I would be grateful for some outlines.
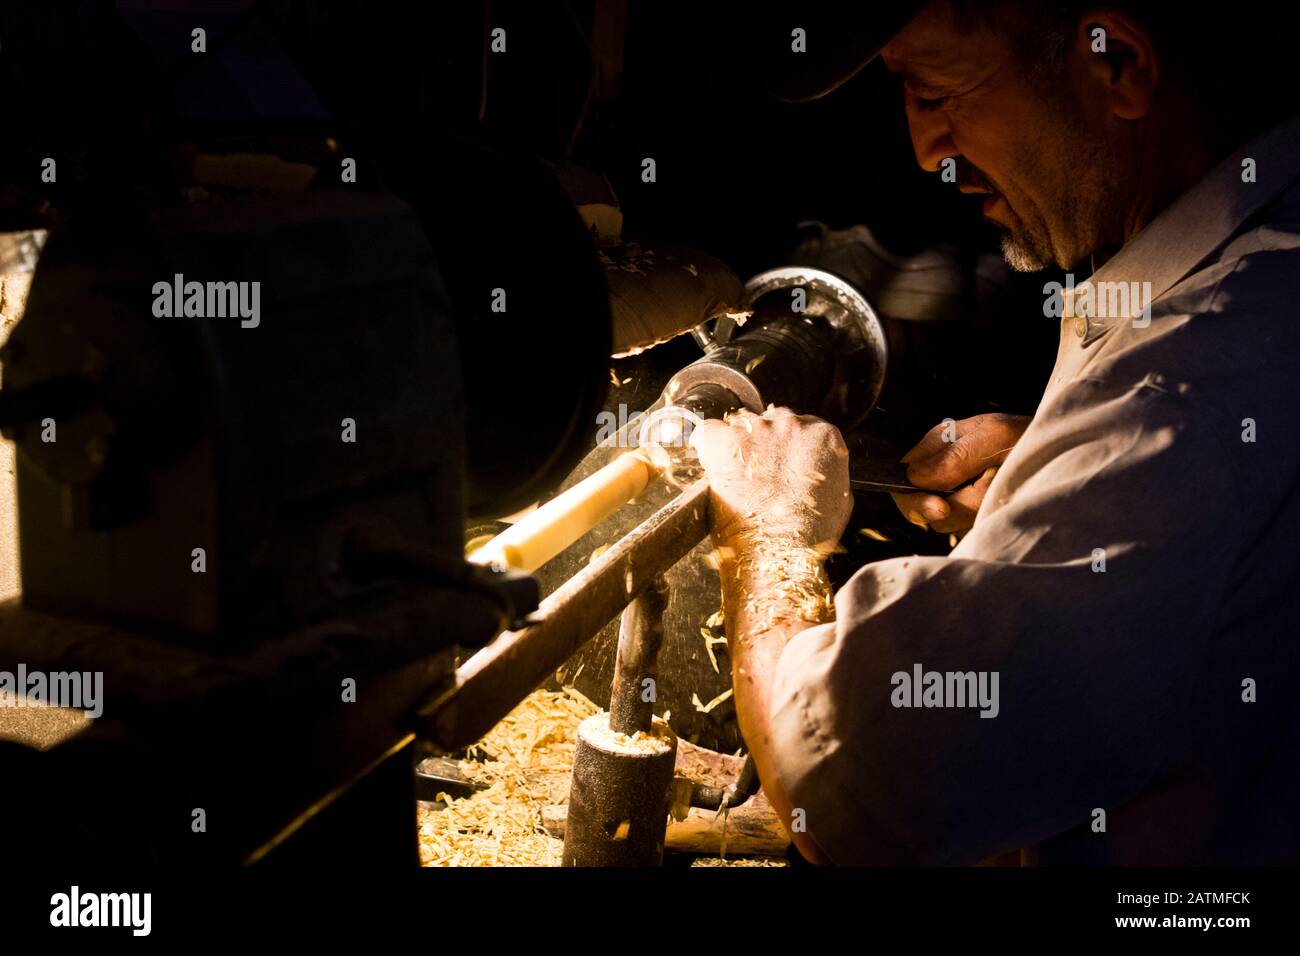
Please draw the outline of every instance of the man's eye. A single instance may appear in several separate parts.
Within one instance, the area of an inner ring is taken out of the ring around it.
[[[945,96],[936,98],[917,97],[917,107],[922,110],[933,110],[942,106],[949,98]]]

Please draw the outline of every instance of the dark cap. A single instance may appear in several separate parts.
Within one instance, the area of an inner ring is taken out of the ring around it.
[[[775,97],[792,103],[813,100],[836,89],[874,59],[888,42],[925,6],[926,0],[848,0],[799,3],[732,5],[733,26],[739,30],[745,47],[746,66],[754,71],[757,82]]]

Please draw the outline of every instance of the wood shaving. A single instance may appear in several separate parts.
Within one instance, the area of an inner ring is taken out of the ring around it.
[[[733,693],[733,689],[729,688],[706,704],[702,703],[699,698],[697,693],[692,693],[692,703],[697,711],[708,714],[716,707],[730,698]]]
[[[488,788],[465,798],[441,797],[447,808],[433,811],[422,806],[417,809],[421,863],[425,866],[559,866],[563,842],[546,834],[541,825],[541,808],[566,802],[579,723],[600,711],[598,707],[574,688],[566,687],[563,692],[534,691],[469,750],[488,759],[459,761],[462,774]]]
[[[810,551],[824,559],[836,554],[846,553],[846,549],[841,545],[838,539],[832,539],[815,544]]]
[[[723,611],[719,609],[705,621],[705,625],[700,628],[700,633],[704,641],[706,653],[715,672],[721,674],[713,646],[717,644],[727,644],[725,634],[719,635],[714,633],[714,628],[723,627]]]
[[[691,862],[691,867],[788,867],[789,863],[785,860],[777,857],[745,857],[725,859],[718,857],[699,857]]]
[[[609,715],[602,712],[584,720],[578,732],[587,743],[608,752],[632,754],[663,754],[672,748],[674,737],[666,722],[660,718],[652,718],[650,732],[637,731],[630,736],[614,730],[609,725]]]

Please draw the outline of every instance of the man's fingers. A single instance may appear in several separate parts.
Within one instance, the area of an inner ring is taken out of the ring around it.
[[[943,498],[935,495],[890,493],[896,505],[907,520],[919,526],[926,527],[932,522],[945,519],[950,513],[950,508]]]
[[[975,511],[959,503],[954,503],[949,518],[931,523],[931,530],[942,534],[964,533],[974,526]]]
[[[947,444],[938,452],[928,457],[912,461],[908,466],[907,476],[910,481],[920,487],[946,491],[968,479],[972,474],[969,463],[972,456],[971,444],[967,439],[960,438],[955,442]]]
[[[943,533],[958,533],[967,531],[973,526],[978,511],[987,492],[989,486],[998,468],[988,468],[977,481],[960,489],[947,497],[946,501],[950,508],[950,513],[946,518],[931,522],[931,528],[935,531]]]
[[[982,422],[979,427],[961,433],[956,441],[945,445],[939,452],[926,458],[913,459],[909,465],[908,476],[912,482],[923,487],[939,489],[951,488],[968,480],[993,465],[1001,464],[1019,436],[1013,429],[1004,426],[996,420]]]
[[[733,464],[738,466],[740,462],[733,462],[739,450],[739,438],[735,427],[717,420],[704,420],[693,429],[690,442],[695,449],[700,462],[706,471],[717,471],[728,467]]]
[[[974,485],[968,485],[949,496],[947,500],[951,510],[951,518],[961,517],[967,521],[966,527],[970,526],[983,498],[983,493]],[[937,528],[935,530],[946,530]]]
[[[707,419],[700,422],[693,428],[690,439],[691,445],[699,452],[717,443],[720,438],[719,433],[728,430],[726,425],[716,420]]]
[[[899,460],[905,464],[931,457],[944,449],[947,444],[944,440],[945,431],[949,426],[942,422],[929,430],[918,443]]]
[[[957,533],[969,530],[973,525],[975,517],[998,468],[987,468],[977,481],[945,497],[936,495],[891,493],[892,498],[902,514],[912,523],[939,533]]]
[[[993,466],[986,469],[981,476],[971,487],[978,492],[978,501],[982,500],[998,470],[998,466]]]

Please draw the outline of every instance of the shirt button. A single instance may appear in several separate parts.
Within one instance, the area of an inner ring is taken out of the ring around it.
[[[1088,323],[1085,317],[1075,317],[1073,324],[1073,330],[1077,337],[1082,338],[1086,335]]]

